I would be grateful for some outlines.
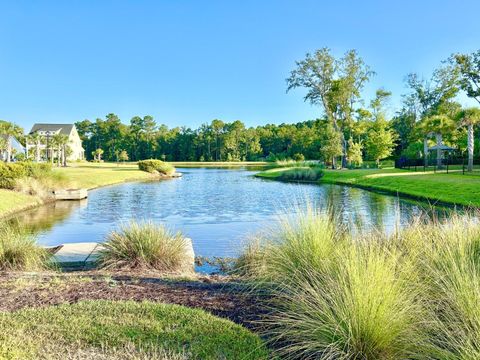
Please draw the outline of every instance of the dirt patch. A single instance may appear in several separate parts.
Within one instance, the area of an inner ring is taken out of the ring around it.
[[[61,275],[53,273],[31,274],[0,274],[0,311],[13,311],[29,307],[38,307],[78,302],[84,300],[119,300],[150,301],[182,305],[190,307],[203,309],[215,315],[226,318],[250,328],[254,327],[254,323],[265,311],[262,305],[263,299],[257,295],[247,294],[242,283],[227,277],[201,277],[196,279],[162,278],[145,275],[120,274],[114,275],[92,272],[76,272],[78,273]]]

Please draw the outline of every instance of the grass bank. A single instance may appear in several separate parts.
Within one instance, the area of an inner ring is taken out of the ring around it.
[[[117,164],[113,163],[73,163],[65,168],[54,168],[53,171],[62,174],[68,182],[69,187],[92,189],[103,186],[116,184],[128,181],[143,180],[151,179],[153,175],[139,170],[136,163]],[[0,189],[0,218],[43,204],[46,201],[39,196],[29,195],[17,191]]]
[[[115,163],[75,163],[65,168],[59,168],[55,170],[64,173],[73,184],[75,187],[91,189],[103,186],[111,185],[127,181],[142,180],[147,180],[153,177],[152,175],[146,172],[139,170],[136,163],[115,164]]]
[[[268,359],[268,353],[260,338],[241,326],[225,319],[221,319],[201,310],[187,308],[182,306],[148,302],[88,301],[75,304],[35,309],[27,309],[11,313],[0,313],[0,358],[17,359],[36,359],[40,358],[59,359],[75,358],[90,359],[168,359],[172,360],[189,359]]]
[[[480,207],[480,175],[464,175],[460,172],[449,173],[417,172],[395,169],[376,169],[374,170],[325,170],[322,178],[314,183],[324,183],[341,184],[359,187],[370,190],[386,192],[397,195],[412,197],[433,202],[437,202],[467,206]],[[281,180],[284,173],[292,170],[292,168],[275,168],[258,173],[256,176],[267,179]]]

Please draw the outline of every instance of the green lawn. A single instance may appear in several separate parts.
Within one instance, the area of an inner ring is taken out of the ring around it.
[[[259,337],[241,326],[225,319],[221,319],[204,311],[181,306],[144,302],[87,301],[74,304],[34,309],[28,309],[10,313],[0,313],[0,359],[63,359],[67,358],[90,359],[166,359],[172,360],[189,359],[269,359],[268,352]]]
[[[102,186],[110,185],[127,181],[138,180],[145,180],[153,177],[151,174],[139,170],[136,163],[117,164],[111,163],[75,163],[66,168],[59,168],[55,170],[64,173],[72,182],[75,187],[91,189]]]
[[[25,210],[32,207],[42,204],[42,200],[38,197],[25,194],[9,190],[0,189],[0,217],[8,215],[18,211]]]
[[[325,170],[325,175],[318,183],[330,183],[351,185],[378,191],[384,191],[396,194],[416,197],[420,199],[427,200],[431,202],[439,201],[439,202],[470,206],[480,207],[480,175],[464,175],[460,172],[447,174],[445,173],[421,172],[417,172],[395,169],[381,169],[379,170]],[[277,168],[258,173],[257,176],[272,179],[276,179],[280,177],[283,172],[291,170],[291,168]]]

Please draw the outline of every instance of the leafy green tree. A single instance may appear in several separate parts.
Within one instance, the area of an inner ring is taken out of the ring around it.
[[[389,128],[389,123],[382,119],[378,119],[373,122],[369,130],[365,145],[368,156],[376,162],[377,166],[379,166],[381,160],[388,157],[392,154],[395,144],[396,137],[394,132]]]
[[[363,157],[362,153],[363,147],[362,143],[356,143],[351,139],[349,139],[349,144],[348,148],[347,159],[350,165],[357,167],[362,165],[363,163]]]
[[[104,150],[100,148],[99,148],[92,152],[94,159],[94,160],[100,162],[102,159],[102,155],[104,154]]]
[[[450,63],[454,65],[460,74],[460,80],[459,82],[461,89],[465,91],[467,95],[475,100],[480,103],[480,49],[470,54],[462,54],[460,53],[452,55],[450,59]]]
[[[424,136],[424,152],[425,166],[428,166],[428,138],[435,135],[436,141],[436,145],[439,146],[443,145],[443,139],[444,135],[454,132],[456,129],[456,125],[454,121],[449,116],[443,115],[433,115],[424,118],[418,125],[418,128]],[[442,155],[443,153],[441,149],[437,148],[437,166],[440,167],[442,166]]]
[[[469,108],[461,110],[457,115],[457,118],[460,126],[467,126],[467,142],[468,164],[468,170],[469,172],[473,171],[474,146],[474,126],[480,123],[480,108]]]
[[[7,144],[6,149],[6,162],[10,162],[13,154],[12,153],[12,146],[11,139],[12,137],[16,137],[18,138],[23,137],[23,129],[17,125],[13,123],[1,120],[0,121],[0,135],[5,135]]]
[[[321,158],[326,162],[330,162],[333,170],[336,166],[336,158],[342,154],[343,150],[341,134],[336,130],[330,122],[326,122],[324,125],[322,135],[320,151]]]
[[[350,138],[354,120],[355,106],[361,99],[361,91],[370,78],[374,74],[359,56],[355,50],[350,50],[341,59],[334,59],[329,48],[323,48],[312,54],[307,53],[305,59],[296,63],[297,67],[292,71],[290,76],[287,80],[287,91],[300,87],[308,89],[304,100],[321,107],[325,115],[339,135],[342,145],[342,166],[346,166],[347,146],[347,138]]]
[[[0,155],[8,154],[7,153],[7,152],[9,148],[8,142],[7,138],[0,136]],[[4,160],[7,161],[7,160],[6,156]]]
[[[408,108],[410,113],[414,115],[416,121],[423,118],[434,115],[439,115],[448,107],[448,103],[452,102],[459,90],[459,74],[455,67],[449,66],[446,66],[435,69],[429,81],[421,78],[416,74],[412,73],[407,76],[407,86],[411,89],[410,93],[404,96],[404,106]]]

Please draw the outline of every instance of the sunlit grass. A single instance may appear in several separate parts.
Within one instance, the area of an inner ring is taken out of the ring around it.
[[[237,270],[250,280],[254,290],[263,289],[271,295],[269,306],[271,310],[262,320],[266,330],[265,335],[284,358],[366,359],[401,359],[424,358],[447,359],[480,359],[480,223],[472,216],[455,216],[445,223],[420,217],[410,226],[391,235],[378,231],[368,232],[359,228],[351,232],[328,214],[318,213],[310,209],[299,215],[296,220],[288,219],[281,221],[277,230],[264,236],[248,247],[238,261]]]
[[[48,267],[50,258],[49,252],[37,244],[35,236],[23,229],[20,225],[16,224],[0,223],[0,271],[26,271],[41,270]]]
[[[99,253],[99,263],[101,267],[108,268],[127,268],[132,269],[145,268],[168,272],[172,272],[179,271],[185,268],[187,239],[180,233],[173,233],[161,225],[157,225],[151,222],[136,222],[132,221],[128,224],[123,224],[118,231],[113,231],[107,236],[102,249]]]
[[[411,196],[432,202],[452,203],[460,205],[480,207],[480,175],[473,175],[457,173],[445,174],[447,173],[417,172],[395,169],[374,169],[370,170],[366,169],[356,170],[331,170],[325,169],[323,175],[320,180],[320,183],[329,183],[356,186],[368,189],[388,192],[397,195]],[[292,168],[278,168],[264,171],[255,175],[259,177],[281,180],[284,175],[292,171]]]
[[[177,360],[198,359],[243,359],[247,360],[268,359],[268,353],[260,338],[242,327],[227,320],[218,318],[201,310],[166,304],[100,301],[91,301],[74,304],[36,309],[28,309],[12,313],[0,313],[0,358],[24,360],[35,359],[151,359]]]

